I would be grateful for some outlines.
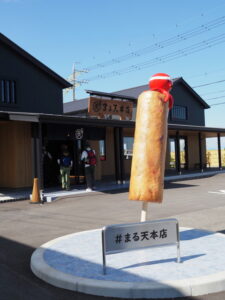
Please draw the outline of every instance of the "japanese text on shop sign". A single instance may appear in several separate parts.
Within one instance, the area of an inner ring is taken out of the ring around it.
[[[129,232],[123,235],[121,234],[117,234],[115,237],[115,243],[119,243],[123,242],[127,243],[132,242],[132,239],[135,242],[153,239],[162,239],[167,238],[167,229],[164,228],[159,231],[155,230],[149,231],[136,232],[130,233]]]
[[[89,115],[92,115],[97,116],[100,118],[104,118],[104,116],[109,115],[119,115],[122,120],[131,119],[132,119],[133,103],[130,101],[109,100],[94,97],[90,97],[89,99],[88,110]]]
[[[178,238],[177,227],[177,220],[173,219],[169,219],[158,222],[154,221],[150,222],[145,222],[126,225],[113,225],[105,227],[105,240],[106,252],[121,251],[128,249],[142,248],[144,247],[159,246],[165,244],[176,243]]]
[[[139,249],[144,248],[157,246],[158,247],[172,244],[176,244],[177,250],[177,262],[180,263],[180,250],[179,227],[177,219],[163,219],[165,220],[152,221],[137,223],[123,224],[113,225],[107,226],[102,229],[102,246],[103,268],[103,274],[106,275],[106,255],[124,251]]]

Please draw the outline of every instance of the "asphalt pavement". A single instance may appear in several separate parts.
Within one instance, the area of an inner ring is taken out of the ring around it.
[[[105,299],[102,297],[87,295],[57,288],[46,283],[35,277],[30,269],[30,258],[33,251],[41,245],[55,238],[71,233],[98,228],[111,224],[135,222],[140,221],[141,203],[128,200],[128,194],[126,190],[113,190],[115,191],[99,192],[73,196],[42,205],[38,204],[31,204],[27,201],[4,203],[0,204],[0,300],[20,300],[83,299]],[[225,173],[206,178],[166,183],[164,194],[164,200],[162,204],[150,204],[148,219],[151,220],[167,218],[177,218],[180,226],[211,230],[225,233]],[[184,299],[215,300],[225,300],[225,292]]]

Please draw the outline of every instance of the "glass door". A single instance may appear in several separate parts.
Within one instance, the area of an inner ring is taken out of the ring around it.
[[[170,154],[169,158],[170,156],[169,161],[169,168],[172,170],[176,170],[176,142],[175,138],[169,138],[169,148]]]
[[[169,166],[170,170],[176,170],[183,169],[187,169],[187,141],[186,137],[179,137],[179,141],[176,137],[170,137],[169,140],[169,149],[170,153],[169,158]],[[180,163],[180,168],[178,167],[178,163]],[[178,145],[178,141],[179,143],[179,148]],[[179,156],[179,160],[177,159]]]
[[[186,152],[187,146],[187,142],[186,138],[181,138],[179,139],[180,153],[180,168],[183,169],[187,169],[187,150]]]

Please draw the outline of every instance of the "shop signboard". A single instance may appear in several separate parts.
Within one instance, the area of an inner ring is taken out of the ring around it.
[[[114,100],[97,98],[98,97],[90,97],[89,100],[88,107],[88,111],[89,115],[93,116],[97,116],[99,118],[103,118],[108,115],[119,115],[121,120],[127,120],[125,119],[132,120],[133,102],[129,101]]]

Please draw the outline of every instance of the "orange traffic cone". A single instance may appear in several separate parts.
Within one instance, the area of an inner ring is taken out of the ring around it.
[[[33,187],[32,193],[32,197],[30,203],[38,203],[42,202],[40,200],[40,192],[38,182],[38,178],[34,178]]]

